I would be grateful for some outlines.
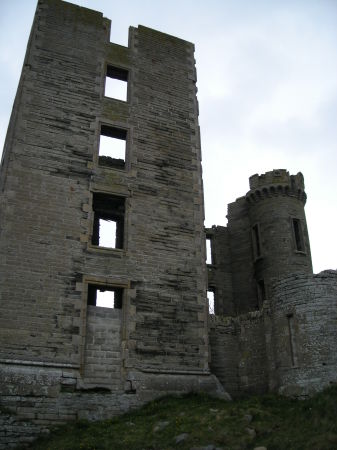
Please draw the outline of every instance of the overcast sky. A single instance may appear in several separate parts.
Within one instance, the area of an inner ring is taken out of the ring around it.
[[[205,195],[206,225],[225,225],[227,204],[249,191],[248,179],[251,175],[285,167],[292,175],[300,171],[304,174],[308,198],[306,210],[314,268],[314,272],[337,267],[337,211],[335,197],[337,190],[337,0],[169,0],[127,0],[123,2],[111,0],[74,0],[73,3],[103,12],[112,22],[111,41],[127,46],[128,27],[140,24],[174,35],[195,43],[197,65]],[[36,0],[0,0],[0,149],[1,153],[36,5]]]

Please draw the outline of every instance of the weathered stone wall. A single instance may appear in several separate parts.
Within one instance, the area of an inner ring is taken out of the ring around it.
[[[260,393],[268,391],[276,391],[288,395],[305,396],[323,388],[330,383],[337,383],[337,356],[336,352],[337,338],[337,271],[324,271],[317,275],[299,274],[280,279],[272,286],[270,300],[264,303],[262,310],[233,317],[210,317],[211,369],[230,394],[235,396],[245,392],[252,393]]]
[[[269,287],[275,279],[294,273],[305,273],[312,274],[312,266],[309,239],[304,209],[306,198],[304,190],[303,174],[291,175],[285,170],[275,170],[259,176],[255,175],[250,178],[250,190],[246,195],[251,227],[258,226],[260,255],[254,254],[254,275],[257,282],[263,279],[265,287],[266,296],[268,299]],[[298,220],[303,241],[301,250],[297,250],[293,224],[293,219]]]
[[[305,198],[303,174],[291,175],[284,169],[270,171],[261,175],[253,175],[250,179],[250,189],[245,197],[241,197],[228,205],[228,227],[213,227],[206,230],[206,234],[212,237],[212,247],[215,263],[208,267],[208,285],[218,293],[216,312],[219,314],[236,315],[259,309],[264,301],[268,299],[270,287],[274,280],[292,273],[307,273],[312,274],[312,266],[309,239],[304,209]],[[297,241],[294,229],[294,221],[297,222],[298,230]]]
[[[232,265],[232,279],[233,287],[234,309],[236,315],[244,313],[249,311],[258,309],[258,302],[256,290],[256,282],[254,276],[254,267],[253,265],[254,259],[251,238],[251,226],[248,211],[248,206],[245,197],[240,197],[235,202],[228,204],[228,222],[229,242]]]
[[[77,417],[100,418],[111,416],[159,395],[200,389],[221,391],[221,386],[209,372],[206,297],[206,278],[203,194],[201,174],[201,156],[196,93],[196,76],[193,44],[144,27],[130,28],[128,48],[109,43],[110,22],[100,13],[56,0],[39,0],[5,146],[0,175],[1,184],[0,213],[1,288],[0,371],[4,381],[1,402],[20,418],[40,426]],[[94,224],[94,197],[97,193],[114,196],[123,206],[124,212],[122,248],[104,248],[93,244]],[[102,165],[99,155],[101,124],[122,130],[126,138],[125,162],[117,167]],[[107,311],[88,304],[88,288],[90,284],[122,289],[122,309]],[[103,96],[107,65],[127,72],[128,93],[126,102]]]
[[[270,381],[271,386],[279,386],[280,392],[288,394],[305,395],[322,388],[332,382],[337,382],[337,277],[337,271],[325,271],[313,276],[303,275],[296,275],[283,279],[274,285],[271,305],[272,341],[274,358]]]
[[[211,370],[217,377],[228,393],[233,396],[238,396],[240,387],[239,384],[239,351],[239,326],[237,318],[212,315],[214,316],[210,316],[209,326],[210,344],[210,352],[211,356],[210,363]]]
[[[121,352],[121,333],[122,313],[121,309],[88,306],[87,313],[86,336],[85,343],[83,368],[83,376],[88,386],[93,385],[93,386],[108,385],[111,390],[119,390],[123,387],[121,384],[122,357]]]
[[[268,368],[266,348],[266,337],[264,323],[264,311],[258,311],[235,317],[223,317],[215,316],[210,318],[211,369],[229,393],[234,396],[242,395],[244,393],[262,393],[268,391]]]
[[[233,298],[232,275],[232,271],[229,236],[227,227],[215,226],[211,228],[206,228],[206,237],[211,240],[212,264],[207,264],[208,274],[208,289],[214,290],[215,298],[215,314],[219,315],[230,316],[234,315],[235,313]]]

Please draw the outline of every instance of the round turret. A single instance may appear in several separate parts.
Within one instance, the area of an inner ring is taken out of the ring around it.
[[[312,265],[309,240],[305,216],[304,207],[306,200],[306,195],[304,189],[304,179],[302,174],[290,175],[288,171],[281,169],[250,177],[250,189],[246,196],[251,226],[255,272],[255,276],[260,293],[261,301],[265,298],[271,279],[294,273],[312,273]]]

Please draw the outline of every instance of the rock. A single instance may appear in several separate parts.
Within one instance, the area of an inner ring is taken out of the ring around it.
[[[187,433],[183,433],[175,437],[175,443],[178,444],[185,441],[189,436],[189,434]]]
[[[132,422],[130,421],[126,423],[128,424],[126,425],[130,426],[134,426],[136,425]]]
[[[251,438],[255,438],[256,436],[256,431],[254,429],[250,428],[246,428],[245,430]]]
[[[267,450],[267,448],[263,446],[259,446],[261,447],[254,447],[254,449],[252,450]]]
[[[220,447],[216,447],[216,446],[212,444],[208,444],[210,445],[199,447],[193,447],[189,449],[191,450],[224,450]]]
[[[169,425],[170,422],[168,421],[161,421],[159,422],[154,426],[153,431],[155,433],[162,430]]]
[[[247,414],[244,416],[244,420],[248,423],[251,423],[253,419],[253,416],[249,414]]]

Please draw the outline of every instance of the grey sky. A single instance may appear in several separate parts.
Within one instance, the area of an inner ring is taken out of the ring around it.
[[[337,210],[334,197],[337,190],[337,128],[336,124],[337,98],[337,0],[217,0],[185,0],[165,2],[152,0],[130,0],[123,3],[110,0],[74,0],[73,3],[101,11],[112,21],[111,41],[127,46],[128,26],[142,24],[196,43],[197,64],[206,212],[206,225],[226,225],[226,205],[248,191],[248,176],[279,168],[287,168],[292,174],[300,171],[304,174],[308,199],[306,210],[315,272],[337,266]],[[2,67],[0,89],[0,150],[2,147],[36,4],[35,0],[0,0],[0,61]]]

